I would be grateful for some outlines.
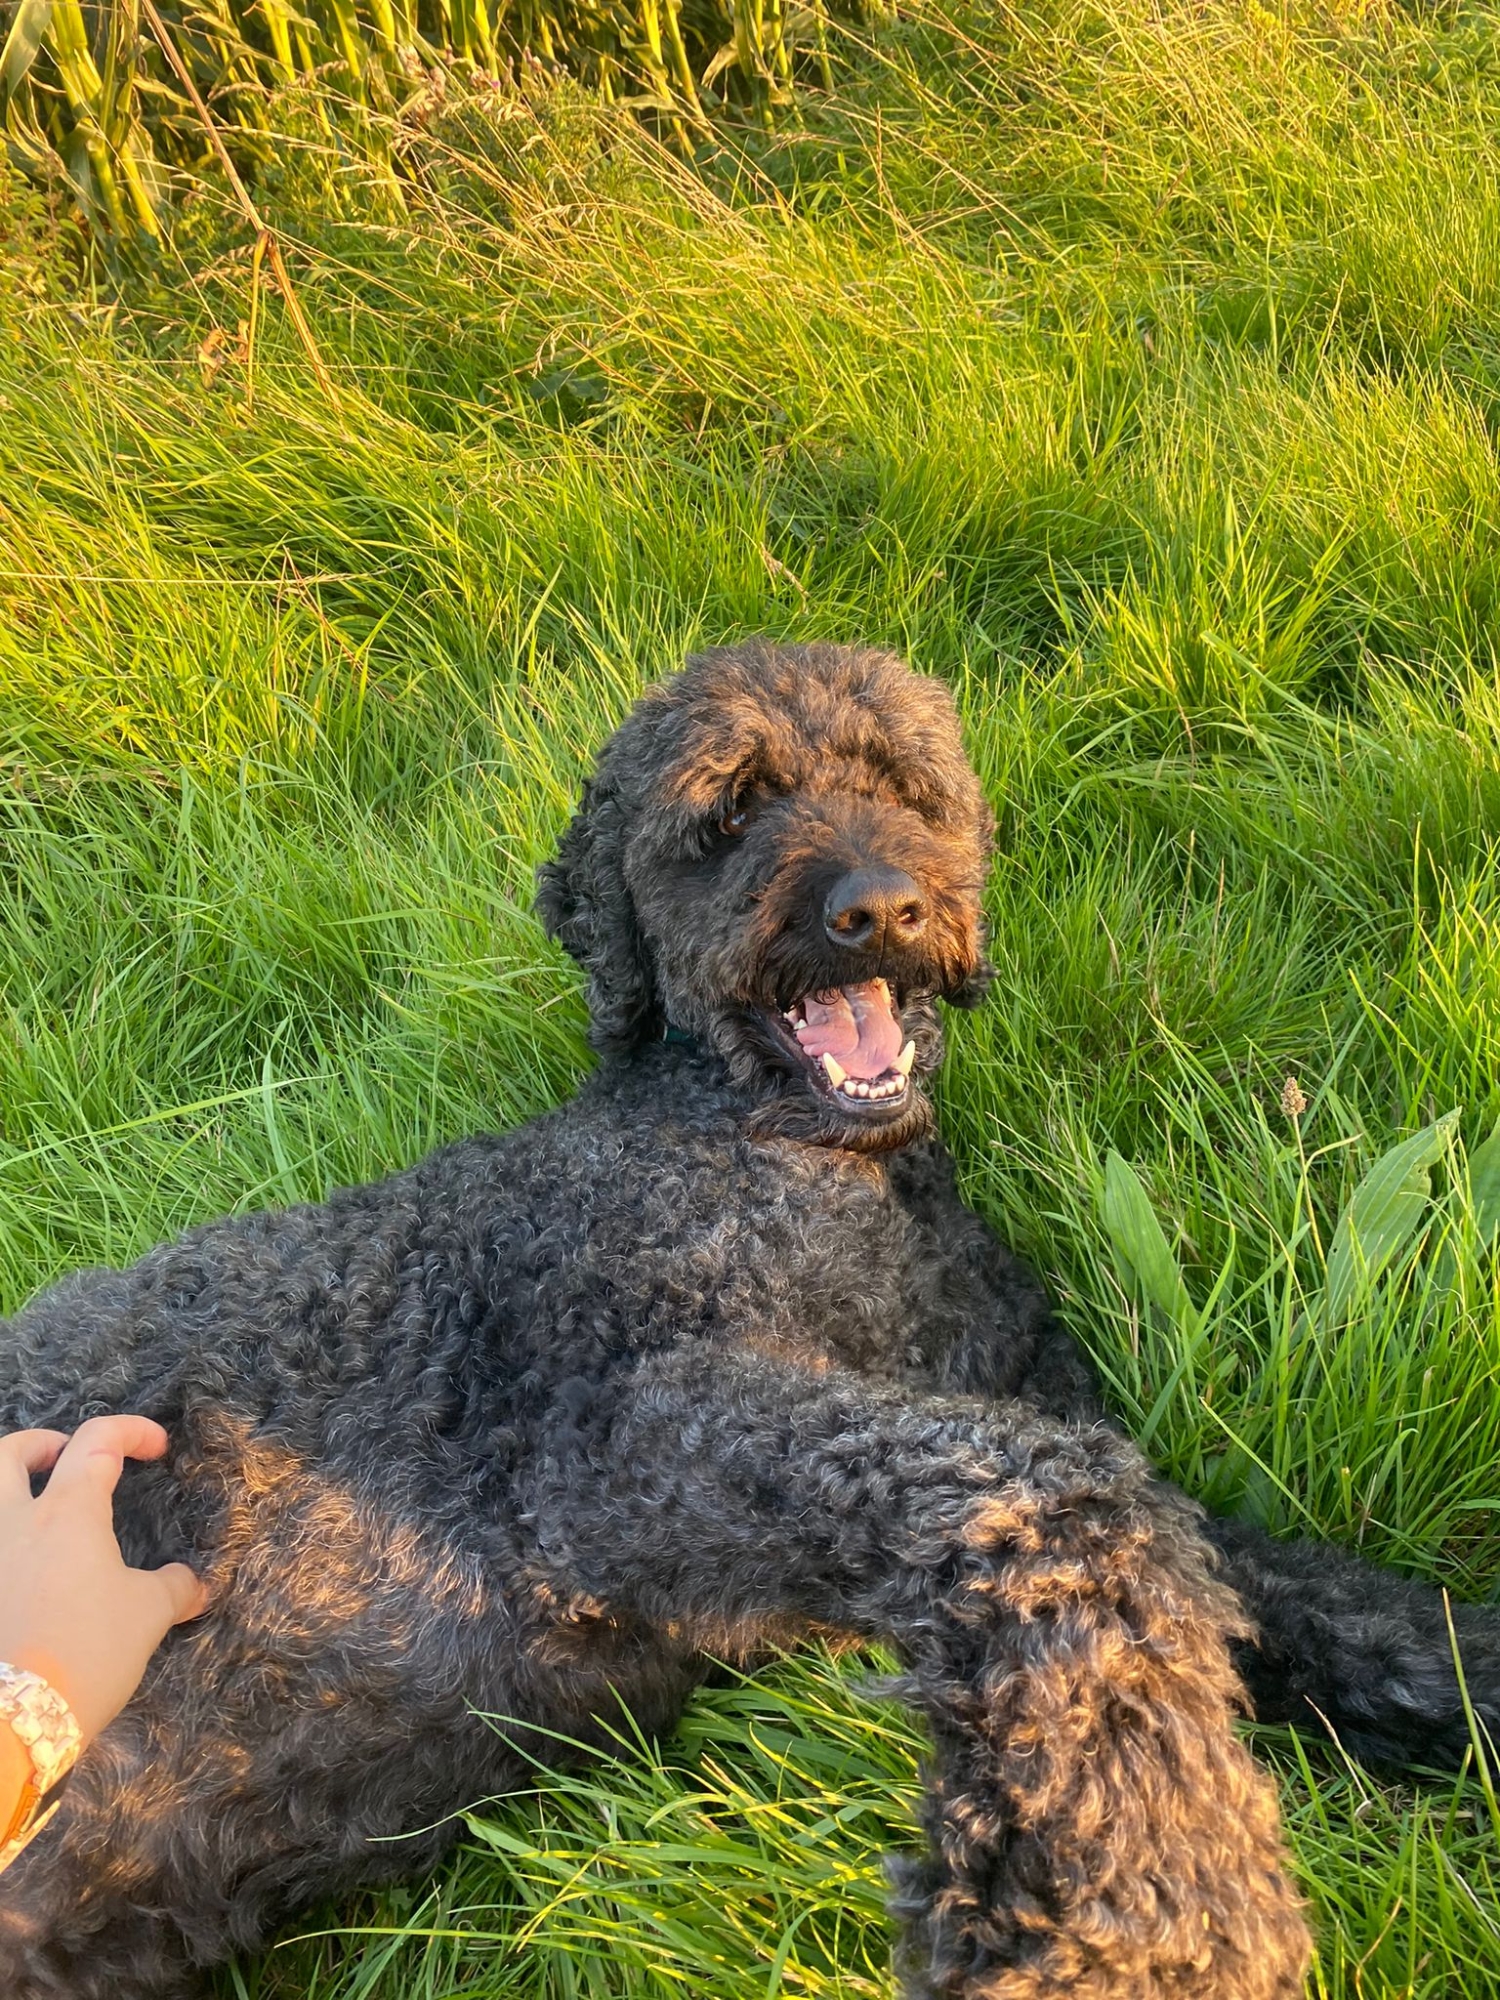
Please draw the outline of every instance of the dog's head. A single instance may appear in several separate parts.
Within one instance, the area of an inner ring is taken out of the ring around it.
[[[753,642],[707,652],[647,692],[604,749],[556,860],[541,869],[539,905],[546,927],[587,970],[595,1045],[620,1052],[676,1029],[718,1050],[756,1101],[756,1130],[873,1152],[903,1145],[928,1127],[922,1080],[942,1056],[934,999],[972,1005],[984,992],[980,899],[993,821],[963,749],[949,692],[888,654],[846,647]]]

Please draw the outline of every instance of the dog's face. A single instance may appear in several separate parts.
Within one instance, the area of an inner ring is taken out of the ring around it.
[[[888,655],[834,646],[780,646],[761,641],[706,653],[648,692],[606,747],[557,860],[541,870],[540,909],[549,928],[588,970],[595,1039],[602,1048],[626,1049],[674,1027],[717,1049],[756,1099],[756,1130],[868,1151],[901,1146],[928,1126],[922,1079],[941,1057],[934,997],[971,1005],[984,988],[980,901],[992,820],[964,751],[948,691]]]

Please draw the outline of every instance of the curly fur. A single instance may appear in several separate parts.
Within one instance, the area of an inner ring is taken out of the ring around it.
[[[544,920],[584,967],[601,1065],[572,1102],[522,1130],[450,1146],[395,1178],[306,1207],[209,1224],[124,1270],[77,1273],[6,1324],[2,1423],[71,1425],[95,1411],[139,1408],[170,1427],[171,1460],[126,1472],[117,1519],[131,1561],[192,1560],[214,1586],[210,1613],[170,1635],[134,1702],[84,1759],[60,1816],[0,1882],[0,1990],[17,2000],[169,2000],[312,1900],[431,1868],[464,1804],[524,1780],[526,1749],[599,1739],[623,1701],[649,1732],[668,1728],[710,1654],[829,1629],[891,1640],[935,1742],[923,1813],[930,1851],[898,1874],[902,1980],[912,1997],[1270,2000],[1300,1991],[1308,1936],[1284,1870],[1272,1791],[1232,1729],[1244,1672],[1265,1714],[1327,1718],[1353,1747],[1426,1760],[1461,1753],[1463,1720],[1440,1599],[1333,1552],[1206,1521],[1104,1421],[1089,1373],[1029,1275],[958,1201],[922,1086],[942,1055],[937,1002],[972,1004],[985,983],[978,903],[992,825],[943,688],[878,652],[757,643],[704,655],[645,697],[608,745],[540,891]],[[884,978],[917,1053],[908,1091],[883,1103],[841,1100],[786,1028],[798,994]],[[921,923],[863,956],[823,921],[833,884],[871,863],[909,876]],[[1471,1611],[1463,1631],[1469,1692],[1500,1721],[1500,1650],[1493,1616]]]

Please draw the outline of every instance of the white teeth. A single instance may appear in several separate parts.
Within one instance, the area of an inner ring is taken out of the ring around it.
[[[901,1096],[907,1087],[905,1078],[891,1071],[874,1082],[849,1076],[829,1057],[825,1056],[822,1061],[838,1073],[834,1087],[845,1097],[855,1101],[868,1100],[881,1101]]]
[[[913,1044],[908,1043],[893,1068],[874,1081],[851,1076],[831,1054],[822,1054],[820,1060],[830,1085],[834,1090],[852,1101],[882,1101],[902,1096],[907,1088],[907,1075],[915,1053]]]

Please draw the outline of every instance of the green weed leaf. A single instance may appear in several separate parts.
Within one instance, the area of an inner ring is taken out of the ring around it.
[[[0,97],[7,97],[16,90],[30,69],[43,42],[52,12],[52,0],[20,0],[0,54]]]
[[[1356,1298],[1368,1289],[1413,1241],[1431,1201],[1430,1168],[1449,1143],[1459,1113],[1455,1110],[1387,1151],[1366,1174],[1340,1215],[1330,1249],[1321,1315],[1325,1328],[1344,1323]]]
[[[1145,1191],[1133,1168],[1113,1149],[1107,1157],[1101,1218],[1115,1253],[1122,1280],[1138,1289],[1146,1299],[1175,1323],[1192,1332],[1198,1319],[1182,1279],[1180,1268]]]
[[[1497,1122],[1490,1135],[1468,1157],[1468,1185],[1477,1238],[1486,1246],[1491,1246],[1500,1227],[1500,1121]]]

